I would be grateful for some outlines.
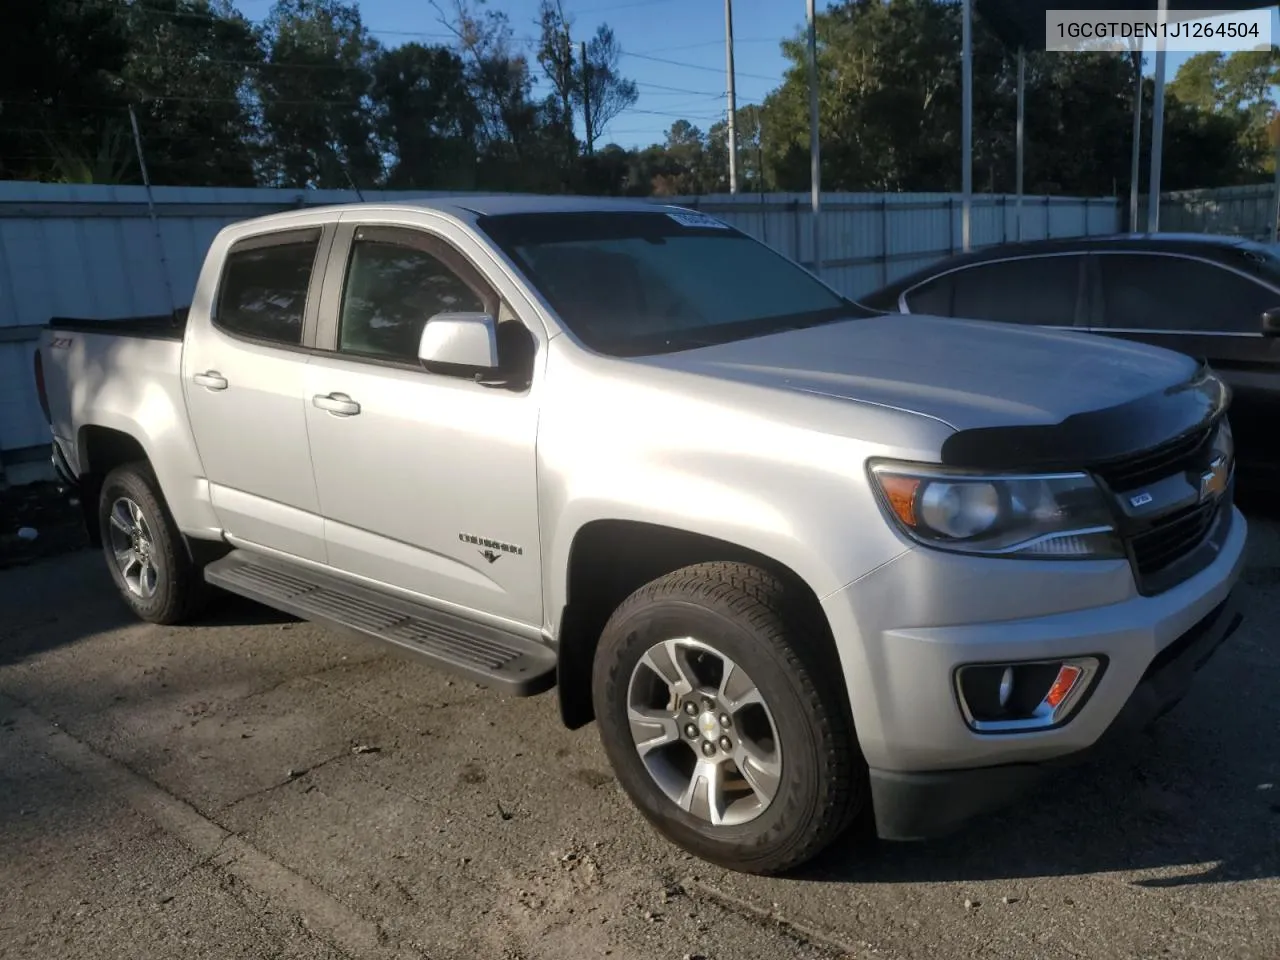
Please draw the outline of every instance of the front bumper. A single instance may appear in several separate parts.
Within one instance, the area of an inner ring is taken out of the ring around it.
[[[1189,674],[1181,665],[1203,659],[1197,651],[1182,657],[1185,648],[1212,648],[1234,628],[1229,598],[1243,568],[1247,523],[1236,507],[1227,509],[1210,534],[1217,556],[1208,566],[1171,589],[1154,596],[1139,595],[1128,561],[1027,561],[967,557],[913,548],[822,601],[838,645],[860,747],[871,772],[876,819],[883,836],[908,837],[935,835],[1016,794],[1038,778],[1038,766],[1081,754],[1152,706],[1156,713],[1176,701]],[[982,732],[970,728],[962,713],[955,686],[956,669],[966,664],[1062,659],[1095,657],[1105,664],[1074,712],[1058,726],[1028,731]]]
[[[976,815],[1004,806],[1026,793],[1057,768],[1085,760],[1106,743],[1142,729],[1175,706],[1189,690],[1195,673],[1206,663],[1221,644],[1237,629],[1243,618],[1230,597],[1166,649],[1154,660],[1103,736],[1092,747],[1042,762],[918,773],[870,770],[870,785],[878,836],[893,840],[927,839],[949,833]]]

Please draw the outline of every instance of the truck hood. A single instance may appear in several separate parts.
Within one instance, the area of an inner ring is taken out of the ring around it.
[[[1163,349],[1081,333],[930,316],[893,314],[842,322],[642,359],[642,363],[697,375],[899,409],[941,421],[956,430],[1056,424],[1076,414],[1117,407],[1187,382],[1195,375],[1199,365],[1189,357]]]

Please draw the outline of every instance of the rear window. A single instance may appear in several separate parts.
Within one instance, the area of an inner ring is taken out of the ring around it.
[[[1085,258],[1075,254],[1020,258],[981,264],[954,273],[953,316],[1009,323],[1054,326],[1074,326],[1081,285],[1081,267]]]
[[[320,228],[246,240],[232,247],[226,259],[215,314],[216,324],[231,333],[255,339],[292,346],[301,345],[307,295],[321,234]]]
[[[503,215],[481,218],[480,227],[511,257],[557,312],[568,328],[589,348],[614,356],[633,356],[709,345],[871,314],[831,290],[799,266],[738,231],[703,215],[674,210],[668,212],[641,212]]]

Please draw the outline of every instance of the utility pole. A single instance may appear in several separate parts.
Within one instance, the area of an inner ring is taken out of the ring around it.
[[[1135,40],[1130,55],[1133,64],[1135,79],[1131,147],[1131,177],[1129,207],[1129,232],[1138,233],[1140,173],[1140,144],[1142,129],[1141,123],[1143,96],[1142,57],[1140,42]]]
[[[1273,149],[1276,168],[1275,173],[1274,193],[1269,234],[1272,244],[1276,243],[1280,234],[1280,113],[1276,113],[1268,124],[1268,135]]]
[[[1157,49],[1155,63],[1153,106],[1153,119],[1148,197],[1148,216],[1146,232],[1155,234],[1159,231],[1160,198],[1164,116],[1164,96],[1166,61],[1166,44],[1163,32],[1167,19],[1168,0],[1159,0],[1157,16],[1162,32],[1157,38]]]
[[[590,110],[590,66],[587,56],[587,45],[584,40],[580,45],[582,88],[586,150],[587,155],[591,155],[593,151],[593,141],[592,122]]]
[[[732,0],[725,0],[726,48],[728,119],[729,187],[731,195],[738,193],[735,82],[732,10]]]
[[[1022,207],[1024,186],[1025,100],[1025,56],[1024,47],[1019,43],[1017,54],[1017,106],[1016,129],[1016,240],[1022,241]]]
[[[973,109],[972,90],[972,0],[963,0],[962,7],[962,214],[962,249],[967,253],[971,248],[972,168],[972,113]]]
[[[814,273],[820,276],[822,268],[820,240],[820,216],[821,210],[820,187],[820,164],[818,75],[816,53],[816,21],[815,0],[807,0],[808,58],[810,109],[811,189],[813,260]]]

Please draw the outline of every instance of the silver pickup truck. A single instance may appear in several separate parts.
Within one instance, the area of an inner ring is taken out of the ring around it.
[[[620,785],[659,832],[700,857],[748,873],[779,872],[809,859],[861,817],[888,839],[931,838],[1013,797],[1115,732],[1148,722],[1180,699],[1195,671],[1240,622],[1230,597],[1241,568],[1247,524],[1234,505],[1229,392],[1208,368],[1173,352],[1076,333],[924,316],[876,316],[753,239],[700,212],[639,202],[505,196],[292,211],[224,228],[213,243],[182,321],[54,322],[42,337],[34,371],[53,434],[56,470],[80,492],[90,530],[126,603],[144,620],[172,624],[193,618],[214,587],[385,641],[411,655],[517,696],[557,688],[564,723],[575,728],[595,719]]]

